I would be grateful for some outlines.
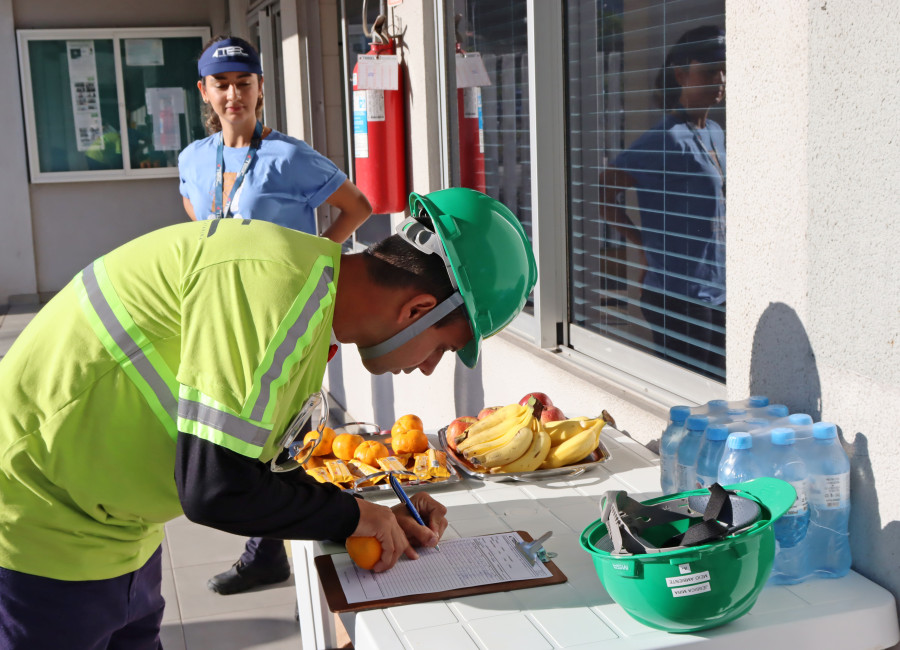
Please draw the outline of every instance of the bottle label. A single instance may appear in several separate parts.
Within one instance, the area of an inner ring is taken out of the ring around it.
[[[806,479],[799,481],[790,481],[789,483],[794,487],[797,496],[791,507],[785,515],[786,516],[803,515],[807,513],[808,509],[808,481]]]
[[[850,479],[849,473],[834,475],[810,475],[810,502],[819,509],[833,509],[845,506],[849,503]]]

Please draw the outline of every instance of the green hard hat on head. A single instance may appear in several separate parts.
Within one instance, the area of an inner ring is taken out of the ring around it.
[[[502,330],[520,313],[537,280],[537,267],[531,245],[520,222],[504,204],[480,192],[465,188],[450,188],[423,195],[412,193],[408,198],[412,219],[420,218],[423,210],[430,218],[443,249],[451,280],[461,295],[474,337],[457,355],[470,368],[477,364],[482,340]]]

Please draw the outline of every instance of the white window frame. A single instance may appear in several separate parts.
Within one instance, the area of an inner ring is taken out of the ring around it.
[[[564,362],[666,407],[682,403],[695,404],[726,397],[726,385],[570,323],[568,311],[569,280],[566,133],[566,105],[563,0],[527,0],[531,179],[533,242],[539,272],[534,294],[534,315],[521,313],[508,328],[537,348],[555,352]],[[440,88],[449,88],[447,78],[456,79],[451,56],[446,56],[437,70]],[[449,21],[453,4],[445,0],[435,0],[436,14]],[[455,110],[455,102],[444,102],[442,121],[445,125]],[[459,162],[449,159],[443,163],[452,170]],[[446,22],[436,32],[447,34]],[[446,127],[443,137],[450,136]],[[452,171],[444,176],[452,178]]]
[[[130,149],[127,135],[127,120],[120,40],[134,38],[156,38],[199,37],[202,44],[210,38],[209,27],[171,27],[165,28],[45,29],[27,30],[17,30],[17,39],[20,67],[20,81],[26,127],[26,139],[31,183],[48,183],[94,181],[127,180],[154,178],[178,178],[178,167],[135,169],[130,166]],[[31,71],[28,42],[42,40],[112,40],[116,78],[118,111],[120,127],[126,134],[121,139],[123,170],[104,170],[49,172],[41,172],[39,164],[34,99],[31,83]],[[193,65],[193,61],[186,61],[184,65]]]

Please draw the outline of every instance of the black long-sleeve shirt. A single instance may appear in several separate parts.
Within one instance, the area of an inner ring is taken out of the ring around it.
[[[342,540],[349,536],[358,525],[360,514],[356,499],[333,485],[320,483],[301,470],[283,473],[273,473],[267,465],[195,436],[179,432],[177,442],[175,478],[179,496],[185,514],[191,521],[238,535],[291,539]]]

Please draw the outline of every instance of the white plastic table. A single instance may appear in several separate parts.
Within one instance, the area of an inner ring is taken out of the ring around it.
[[[766,586],[751,612],[725,626],[702,632],[676,635],[655,630],[632,619],[607,594],[598,579],[590,556],[579,547],[579,536],[586,526],[599,517],[599,499],[607,490],[624,489],[640,500],[659,495],[659,472],[657,456],[619,432],[606,430],[604,439],[612,458],[579,477],[551,479],[536,483],[512,482],[485,482],[468,478],[454,486],[433,491],[433,495],[448,507],[448,538],[523,529],[536,537],[551,529],[554,534],[544,545],[569,580],[564,584],[340,615],[356,650],[447,649],[525,650],[559,648],[593,649],[708,648],[749,649],[804,648],[839,649],[888,648],[900,641],[896,606],[892,593],[854,572],[839,580],[814,580],[794,586]],[[333,617],[326,605],[314,564],[314,556],[344,550],[336,545],[311,542],[291,542],[300,613],[303,650],[336,648]],[[378,496],[391,506],[397,499],[389,492]]]

